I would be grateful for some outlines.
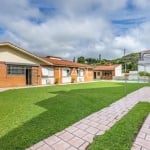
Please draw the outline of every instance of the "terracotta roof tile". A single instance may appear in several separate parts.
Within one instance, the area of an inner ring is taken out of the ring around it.
[[[45,57],[43,59],[51,63],[56,66],[63,66],[67,67],[65,66],[70,67],[77,67],[82,68],[91,67],[85,64],[82,64],[74,62],[67,60],[66,60],[56,57],[57,58]]]
[[[115,70],[115,67],[119,65],[109,65],[107,66],[96,66],[94,69],[94,71],[107,70]]]

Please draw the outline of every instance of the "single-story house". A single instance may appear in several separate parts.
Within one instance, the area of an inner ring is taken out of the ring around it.
[[[34,85],[38,85],[42,84],[41,75],[41,69],[43,65],[49,66],[53,66],[53,64],[42,59],[25,50],[10,43],[6,42],[7,43],[0,43],[0,87],[8,87],[17,86]]]
[[[145,71],[145,72],[149,72],[150,74],[150,50],[144,50],[146,51],[142,51],[140,54],[140,58],[138,62],[138,72]]]
[[[59,57],[49,56],[45,57],[43,57],[44,60],[48,62],[53,64],[54,66],[54,68],[49,69],[48,67],[44,67],[42,68],[43,80],[43,84],[46,84],[47,80],[50,81],[48,80],[53,81],[50,83],[66,83],[77,82],[92,81],[93,79],[93,68],[90,66],[83,64],[78,63],[63,59]],[[53,76],[50,75],[54,74],[53,75]]]
[[[78,82],[89,81],[93,80],[93,68],[89,66],[62,59],[63,58],[55,57],[48,57],[42,58],[35,55],[27,51],[8,42],[4,42],[6,43],[0,43],[0,88],[6,87],[21,86],[32,85],[36,85],[60,83],[65,83]]]
[[[94,69],[94,79],[99,79],[110,80],[114,77],[112,76],[122,76],[122,65],[105,65],[101,66],[95,66]]]

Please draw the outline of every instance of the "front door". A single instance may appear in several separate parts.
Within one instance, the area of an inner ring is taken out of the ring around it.
[[[31,85],[32,83],[32,69],[30,68],[26,68],[26,85]]]
[[[94,79],[96,79],[96,72],[94,72]]]

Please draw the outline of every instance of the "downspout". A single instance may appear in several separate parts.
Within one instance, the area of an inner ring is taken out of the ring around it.
[[[59,82],[61,78],[60,77],[60,66],[59,69]]]

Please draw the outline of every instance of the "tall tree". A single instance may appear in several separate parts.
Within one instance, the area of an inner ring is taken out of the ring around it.
[[[79,56],[81,57],[78,57],[77,62],[80,63],[85,63],[85,58],[83,56]]]
[[[76,58],[74,56],[73,61],[74,62],[76,62]]]

